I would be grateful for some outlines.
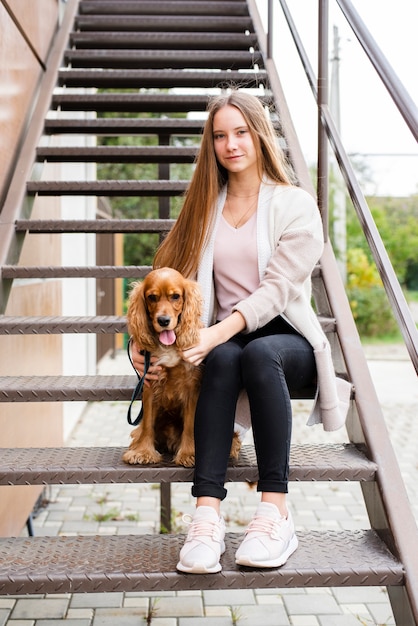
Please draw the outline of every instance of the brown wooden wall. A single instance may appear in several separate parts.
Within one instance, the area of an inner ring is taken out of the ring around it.
[[[28,117],[39,79],[43,72],[50,44],[58,20],[58,0],[0,0],[0,198],[1,202]],[[0,408],[0,447],[53,446],[62,444],[62,409],[60,405],[49,403],[33,404],[29,407],[19,403],[1,403]],[[60,337],[52,335],[27,337],[13,336],[2,338],[0,356],[0,375],[31,375],[34,361],[29,355],[37,354],[37,375],[58,374],[62,371],[62,350]],[[19,280],[13,287],[6,311],[6,315],[57,315],[61,309],[61,287],[59,281],[41,281],[29,284]],[[19,535],[42,489],[35,486],[22,487],[0,487],[0,536]],[[61,250],[58,237],[53,240],[47,235],[26,237],[21,258],[21,264],[53,265],[60,258]],[[60,217],[60,208],[54,198],[35,201],[34,216],[43,217]]]
[[[43,72],[52,36],[56,28],[58,16],[58,0],[0,0],[0,168],[0,201],[3,197],[5,185],[12,170],[18,144],[26,125],[28,115],[38,82]]]

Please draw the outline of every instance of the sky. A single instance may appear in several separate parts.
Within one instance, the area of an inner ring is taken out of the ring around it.
[[[377,76],[335,0],[330,0],[330,57],[333,48],[332,34],[334,25],[338,28],[341,135],[348,154],[357,154],[357,158],[367,169],[372,180],[363,186],[366,194],[402,196],[418,193],[418,145],[396,108],[386,89]],[[418,24],[418,0],[351,0],[354,6],[383,53],[414,101],[418,103],[418,40],[415,32]],[[294,123],[308,163],[316,163],[316,108],[311,91],[304,76],[301,64],[294,50],[278,1],[274,6],[274,47],[276,62]],[[301,36],[316,76],[317,67],[317,2],[310,0],[286,0]],[[266,0],[258,0],[260,13],[264,20]]]

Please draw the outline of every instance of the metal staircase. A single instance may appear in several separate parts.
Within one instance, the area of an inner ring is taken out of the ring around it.
[[[206,110],[209,91],[237,84],[251,90],[271,106],[292,159],[295,152],[274,68],[267,56],[260,22],[253,0],[88,0],[71,0],[51,55],[52,76],[47,76],[51,89],[40,98],[33,116],[44,141],[34,146],[35,129],[26,138],[33,146],[22,151],[20,171],[28,171],[32,163],[157,163],[160,175],[153,180],[41,180],[28,176],[19,203],[19,180],[13,179],[3,210],[1,289],[3,314],[15,279],[142,278],[149,266],[40,266],[19,264],[19,251],[26,234],[46,233],[58,237],[64,233],[164,233],[172,226],[171,199],[184,193],[188,181],[170,179],[170,163],[193,163],[197,148],[177,146],[174,137],[199,135],[203,123],[187,114]],[[292,447],[290,479],[306,481],[360,481],[371,525],[363,531],[315,531],[300,533],[300,547],[283,568],[264,571],[238,568],[233,559],[239,536],[228,534],[222,574],[202,576],[184,575],[175,571],[182,536],[26,537],[0,539],[0,594],[18,594],[274,587],[387,586],[397,624],[418,625],[418,575],[416,553],[418,535],[339,276],[329,241],[313,279],[317,312],[332,345],[337,372],[353,382],[353,400],[347,427],[349,443],[342,445],[301,445]],[[191,481],[191,470],[174,466],[170,459],[157,466],[126,466],[121,460],[122,448],[17,448],[0,450],[0,485],[159,482],[167,499],[171,482]],[[136,382],[135,376],[37,376],[35,358],[32,377],[15,372],[0,378],[0,402],[128,401]],[[158,212],[150,219],[30,219],[30,208],[35,198],[73,196],[158,198]],[[0,316],[0,335],[95,333],[115,334],[127,331],[124,316],[64,317],[54,316]],[[151,147],[48,147],[46,137],[74,135],[128,137],[132,135],[156,136],[159,145]],[[253,448],[245,446],[238,461],[228,468],[228,481],[256,481],[257,475]],[[97,114],[86,119],[85,111]],[[46,103],[54,114],[48,117]]]

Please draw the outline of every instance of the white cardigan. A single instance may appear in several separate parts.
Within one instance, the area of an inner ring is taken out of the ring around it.
[[[266,180],[261,184],[257,212],[257,242],[260,284],[255,292],[237,304],[235,309],[242,314],[246,322],[246,332],[252,332],[264,325],[280,314],[301,334],[307,339],[314,349],[317,371],[318,389],[308,424],[322,423],[325,431],[335,430],[344,425],[350,401],[351,384],[335,376],[329,343],[311,306],[311,274],[322,253],[323,247],[322,224],[317,206],[311,195],[298,187],[282,186]],[[206,327],[216,322],[216,307],[213,277],[213,257],[215,236],[226,198],[226,187],[219,194],[216,215],[207,237],[207,242],[199,265],[197,279],[201,287],[204,303],[203,322]],[[249,407],[246,394],[242,392],[237,407],[237,423],[245,429],[250,426]]]

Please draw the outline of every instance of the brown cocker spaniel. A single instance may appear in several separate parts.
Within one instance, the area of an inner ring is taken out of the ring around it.
[[[182,359],[181,352],[199,343],[199,330],[201,326],[202,299],[199,286],[196,282],[186,279],[176,270],[169,268],[160,268],[149,273],[142,283],[136,283],[130,295],[127,315],[128,329],[136,344],[158,358],[158,363],[162,368],[159,378],[143,388],[143,419],[131,434],[132,442],[122,458],[125,462],[131,464],[147,464],[161,462],[164,451],[173,454],[175,464],[192,467],[195,461],[194,430],[194,417],[200,386],[202,366],[197,367]],[[231,458],[237,459],[241,446],[239,436],[235,432],[231,448]]]
[[[176,269],[162,268],[150,272],[142,283],[136,283],[130,295],[127,315],[128,329],[136,344],[158,358],[158,363],[162,368],[159,378],[143,388],[143,420],[131,433],[132,440],[128,450],[123,454],[123,461],[132,464],[147,464],[161,462],[163,452],[173,453],[175,464],[190,467],[194,465],[194,417],[201,379],[201,368],[194,366],[181,358],[181,351],[198,344],[202,302],[199,286],[196,282],[186,279]]]

